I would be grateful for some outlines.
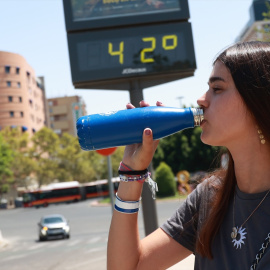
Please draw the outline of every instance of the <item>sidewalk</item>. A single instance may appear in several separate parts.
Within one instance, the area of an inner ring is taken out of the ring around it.
[[[191,255],[185,259],[177,264],[167,269],[168,270],[193,270],[194,268],[194,264],[195,256],[193,255]]]

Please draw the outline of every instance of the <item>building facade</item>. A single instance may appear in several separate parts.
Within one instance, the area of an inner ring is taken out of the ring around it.
[[[19,127],[23,132],[28,131],[32,135],[37,131],[48,124],[48,114],[47,109],[44,82],[44,77],[37,78],[34,70],[21,55],[8,52],[0,51],[0,130],[8,126],[15,127]]]
[[[82,116],[86,115],[86,107],[84,102],[81,97],[77,96],[70,96],[68,97],[64,97],[52,98],[48,99],[48,103],[50,122],[50,128],[54,130],[54,132],[60,135],[65,132],[77,137],[76,123],[77,119]]]
[[[250,19],[247,24],[244,28],[243,30],[237,38],[236,41],[248,41],[257,40],[266,41],[270,41],[270,0],[253,0],[252,4],[249,11],[250,13]]]

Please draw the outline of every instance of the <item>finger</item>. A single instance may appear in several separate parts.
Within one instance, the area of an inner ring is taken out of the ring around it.
[[[144,131],[143,135],[143,139],[141,151],[143,151],[144,154],[142,156],[143,159],[145,159],[144,163],[145,162],[150,164],[151,161],[155,150],[155,143],[153,140],[153,133],[151,129],[150,128],[146,128]]]
[[[143,99],[141,102],[140,100],[140,107],[146,107],[151,105],[149,103],[144,101]]]
[[[150,154],[153,155],[159,143],[159,140],[154,140],[153,137],[153,133],[151,129],[149,128],[147,128],[144,130],[143,137],[142,147],[144,147],[144,151],[148,151],[152,153]]]
[[[127,105],[126,103],[126,108],[129,109],[134,109],[136,107],[130,103],[128,103]]]
[[[158,101],[156,103],[157,106],[165,106],[162,102]]]

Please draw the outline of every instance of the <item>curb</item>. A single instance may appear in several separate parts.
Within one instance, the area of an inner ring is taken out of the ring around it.
[[[97,200],[92,202],[91,201],[90,206],[97,207],[104,207],[107,206],[105,207],[112,205],[108,203],[101,203]]]
[[[3,248],[7,246],[8,245],[8,241],[3,238],[1,230],[0,231],[0,248]]]

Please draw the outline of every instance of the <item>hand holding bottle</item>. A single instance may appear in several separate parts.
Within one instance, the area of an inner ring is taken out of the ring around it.
[[[146,128],[143,133],[143,142],[138,144],[134,144],[126,146],[123,159],[123,162],[127,165],[134,170],[142,170],[148,167],[150,164],[159,142],[159,140],[153,140],[153,134],[151,129],[150,128]],[[143,101],[140,102],[140,107],[146,107],[150,106],[147,102]],[[132,104],[128,103],[126,107],[128,109],[133,109],[135,108]],[[162,106],[164,105],[160,102],[156,102],[157,107],[158,106]]]

